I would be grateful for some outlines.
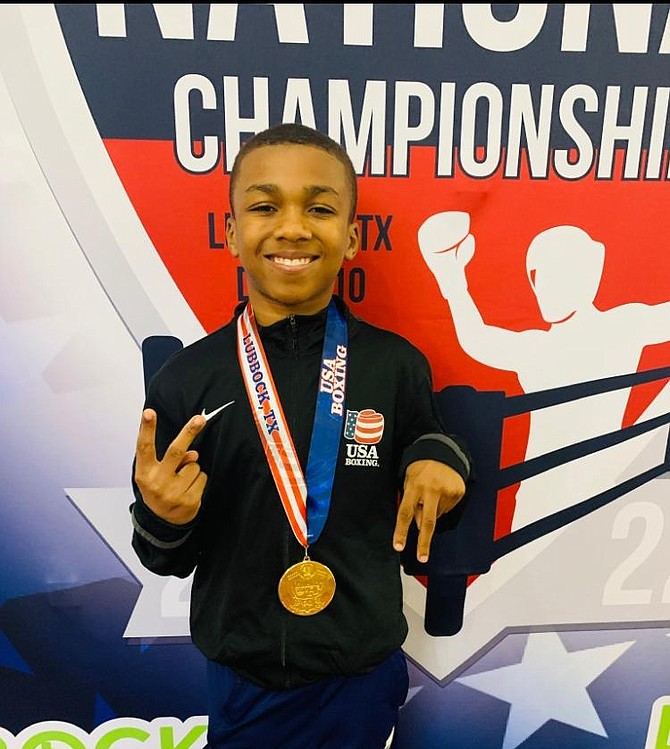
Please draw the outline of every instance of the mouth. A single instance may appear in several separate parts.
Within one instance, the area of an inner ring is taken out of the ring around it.
[[[301,257],[290,256],[271,255],[266,258],[276,265],[288,268],[297,268],[304,267],[316,260],[316,256],[299,256]]]

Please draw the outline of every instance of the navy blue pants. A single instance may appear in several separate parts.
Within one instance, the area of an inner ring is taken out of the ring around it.
[[[207,666],[209,705],[208,749],[346,749],[383,749],[395,725],[399,709],[405,702],[409,684],[406,659],[402,651],[397,651],[370,673],[361,676],[328,678],[301,688],[279,691],[264,689],[242,678],[229,668],[210,661]]]

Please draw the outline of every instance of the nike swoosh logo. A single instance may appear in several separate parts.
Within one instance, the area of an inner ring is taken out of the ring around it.
[[[207,422],[223,410],[234,403],[234,401],[231,401],[219,407],[208,413],[205,411],[204,407],[201,414]]]

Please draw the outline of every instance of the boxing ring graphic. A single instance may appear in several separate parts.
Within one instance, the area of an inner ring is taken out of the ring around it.
[[[666,437],[664,457],[660,462],[604,490],[496,538],[495,527],[498,494],[502,490],[541,475],[549,471],[652,433],[670,423],[670,413],[664,413],[615,431],[579,441],[512,465],[501,467],[503,429],[506,420],[538,410],[605,393],[650,383],[659,383],[670,377],[670,366],[656,369],[512,396],[496,391],[478,391],[468,386],[450,386],[436,394],[438,405],[450,430],[465,437],[472,452],[475,468],[475,477],[464,500],[446,517],[447,527],[434,536],[430,560],[423,565],[416,560],[416,528],[412,527],[402,559],[406,574],[426,578],[425,631],[432,636],[454,635],[461,630],[469,577],[487,573],[495,561],[513,551],[568,525],[670,471],[670,438]]]

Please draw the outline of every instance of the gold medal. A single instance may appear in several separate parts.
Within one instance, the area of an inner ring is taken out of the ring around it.
[[[282,576],[279,582],[278,589],[279,598],[284,607],[292,613],[301,616],[308,616],[316,614],[326,608],[334,596],[336,584],[334,576],[328,567],[320,563],[312,561],[306,556],[304,560],[290,567]]]

